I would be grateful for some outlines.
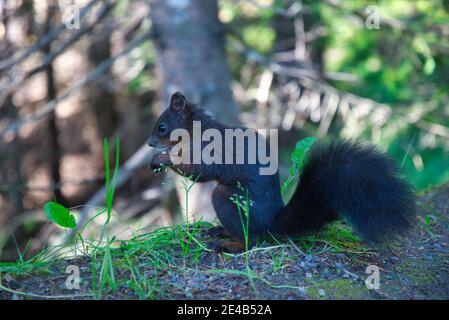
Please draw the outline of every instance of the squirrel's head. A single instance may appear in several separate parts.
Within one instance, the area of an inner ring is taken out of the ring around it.
[[[156,122],[150,137],[147,143],[150,147],[154,147],[159,149],[168,150],[174,145],[177,144],[177,141],[170,141],[170,136],[173,130],[183,128],[184,130],[190,121],[191,124],[191,119],[192,112],[195,106],[187,102],[186,98],[179,92],[175,92],[171,97],[169,106],[161,115]]]

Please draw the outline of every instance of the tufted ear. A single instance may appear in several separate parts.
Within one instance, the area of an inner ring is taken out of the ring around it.
[[[183,111],[186,107],[186,99],[180,92],[176,92],[171,96],[170,100],[170,104],[169,108],[173,111],[179,113]]]

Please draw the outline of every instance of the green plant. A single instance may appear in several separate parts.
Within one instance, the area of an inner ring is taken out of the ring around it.
[[[81,232],[90,222],[101,214],[106,212],[107,217],[102,229],[98,244],[93,246],[92,254],[92,290],[96,292],[95,297],[100,298],[104,289],[107,285],[114,292],[116,285],[112,260],[111,244],[115,240],[108,237],[104,248],[102,264],[99,276],[100,278],[97,289],[96,279],[95,258],[100,245],[102,244],[104,236],[108,228],[112,214],[112,210],[119,165],[120,146],[118,138],[116,141],[115,156],[115,163],[114,170],[111,177],[109,158],[109,146],[108,141],[105,137],[103,146],[104,151],[105,169],[106,199],[106,208],[98,213],[92,218],[87,221],[87,223],[78,230],[76,238],[80,240],[85,252],[87,252],[89,247],[82,237]],[[44,206],[44,211],[49,220],[61,227],[75,229],[77,225],[75,217],[71,214],[69,209],[56,202],[47,202]],[[20,254],[20,259],[23,259]]]
[[[283,264],[285,257],[284,249],[282,249],[280,254],[275,253],[277,252],[273,252],[272,251],[271,256],[273,260],[273,272],[277,272],[281,270],[283,268],[284,264]]]
[[[235,204],[237,209],[242,227],[244,237],[245,241],[245,248],[247,252],[249,248],[249,231],[250,211],[250,207],[253,205],[249,197],[248,189],[243,187],[239,181],[237,187],[243,195],[235,194],[229,199]]]
[[[116,289],[116,282],[114,272],[114,268],[112,258],[111,247],[112,239],[111,241],[108,239],[107,243],[104,249],[105,249],[104,253],[103,260],[100,272],[100,276],[99,287],[97,293],[97,299],[101,298],[103,290],[107,287],[106,286],[114,292]]]
[[[109,161],[109,150],[108,141],[105,137],[104,142],[105,175],[106,179],[106,205],[107,219],[103,227],[99,242],[100,246],[104,235],[107,231],[112,213],[112,209],[115,189],[119,166],[119,153],[120,155],[119,139],[116,140],[116,151],[114,172],[111,181],[111,175]],[[104,253],[102,265],[100,272],[100,278],[97,298],[101,297],[102,292],[107,285],[114,292],[116,288],[116,284],[114,272],[114,267],[112,261],[111,245],[114,239],[110,240],[108,236],[104,249]]]
[[[189,223],[189,194],[194,185],[196,184],[200,176],[195,177],[191,175],[187,177],[182,171],[178,170],[178,172],[181,176],[183,180],[182,179],[181,185],[184,191],[185,195],[185,211],[184,218],[186,226],[180,224],[177,226],[182,232],[183,236],[181,236],[179,240],[181,246],[183,257],[187,256],[191,250],[191,246],[192,242],[196,243],[194,248],[195,252],[195,260],[198,261],[199,256],[203,250],[206,250],[205,246],[200,243],[195,236],[199,229],[199,224],[194,223],[192,224]],[[182,209],[180,206],[178,209],[178,214],[182,216]]]
[[[70,213],[69,209],[58,203],[54,202],[47,202],[44,206],[44,211],[47,216],[49,220],[55,223],[61,227],[73,229],[77,226],[75,217]]]
[[[348,225],[342,221],[337,221],[330,224],[318,233],[298,238],[297,240],[307,253],[313,252],[320,253],[328,251],[335,252],[343,252],[363,254],[369,254],[370,252],[368,248],[362,244],[360,238],[356,236]]]
[[[428,214],[424,217],[424,229],[430,236],[433,240],[437,240],[438,237],[437,236],[432,229],[433,226],[438,226],[439,224],[436,217],[434,215]]]
[[[245,245],[245,259],[246,273],[248,280],[249,280],[254,292],[256,292],[253,280],[254,276],[249,264],[249,234],[250,212],[250,208],[253,204],[251,199],[249,198],[249,194],[248,189],[243,187],[239,181],[236,186],[242,194],[234,194],[230,199],[235,205],[237,209],[242,227],[244,237]]]
[[[194,185],[196,184],[200,176],[195,177],[191,176],[185,176],[182,172],[178,170],[178,173],[183,177],[182,184],[183,189],[185,194],[185,220],[187,225],[189,222],[189,194]]]
[[[106,137],[104,140],[104,152],[105,166],[106,188],[106,201],[107,217],[106,226],[109,222],[111,217],[112,207],[115,189],[118,171],[119,167],[120,145],[118,139],[116,139],[116,144],[115,165],[113,175],[111,180],[110,168],[109,159],[109,150],[108,141]]]
[[[283,193],[288,189],[295,179],[296,177],[300,177],[301,172],[306,162],[307,158],[307,154],[317,139],[313,137],[308,137],[301,140],[296,144],[295,148],[292,153],[291,160],[292,158],[293,166],[289,170],[290,175],[284,183],[280,191]]]

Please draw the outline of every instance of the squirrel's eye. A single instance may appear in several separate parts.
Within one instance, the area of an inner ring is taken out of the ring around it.
[[[158,132],[161,133],[161,134],[166,132],[167,130],[167,125],[165,123],[161,123],[158,127]]]

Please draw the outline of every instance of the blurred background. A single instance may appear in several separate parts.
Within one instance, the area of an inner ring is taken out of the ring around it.
[[[72,209],[80,222],[86,222],[105,204],[103,138],[120,140],[120,170],[111,226],[116,236],[126,238],[136,232],[147,232],[157,227],[182,221],[177,208],[184,204],[177,177],[152,173],[148,165],[149,149],[145,144],[157,116],[166,107],[169,94],[178,90],[226,123],[257,128],[279,128],[281,181],[287,176],[291,153],[297,141],[306,136],[315,136],[325,140],[347,137],[367,139],[393,156],[402,168],[403,175],[419,192],[449,180],[449,0],[352,0],[295,0],[72,0],[0,0],[0,260],[16,259],[19,251],[31,256],[49,244],[61,242],[68,234],[48,222],[42,208],[45,202],[54,200]],[[211,186],[205,183],[192,192],[191,212],[194,218],[214,219],[209,196]],[[90,221],[85,235],[94,237],[104,221],[103,216]],[[111,160],[115,151],[111,148]]]

